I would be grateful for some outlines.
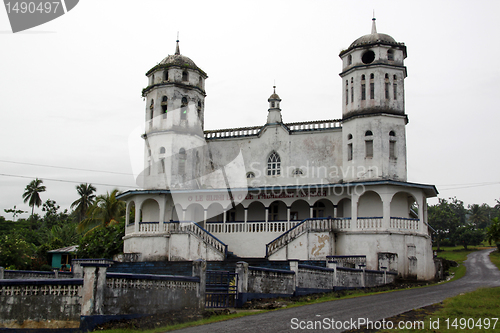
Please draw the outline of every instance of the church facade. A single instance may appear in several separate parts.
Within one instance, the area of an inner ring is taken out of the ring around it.
[[[141,261],[164,260],[224,260],[228,254],[243,258],[266,258],[270,260],[326,260],[327,255],[366,256],[366,269],[380,269],[384,267],[403,276],[429,280],[435,276],[430,234],[427,222],[427,198],[437,196],[435,186],[407,182],[406,136],[405,130],[408,120],[405,110],[404,93],[406,46],[385,34],[378,33],[373,19],[372,33],[357,39],[339,55],[342,61],[342,119],[289,123],[283,122],[279,95],[274,91],[268,100],[267,122],[262,126],[212,130],[204,130],[205,81],[209,76],[191,60],[180,53],[178,41],[175,54],[167,57],[147,72],[148,86],[142,91],[146,101],[145,152],[144,171],[138,178],[143,189],[123,192],[118,198],[127,202],[126,233],[124,237],[124,253],[137,254]]]

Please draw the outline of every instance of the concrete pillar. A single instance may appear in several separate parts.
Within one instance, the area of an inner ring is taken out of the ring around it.
[[[106,286],[106,276],[107,268],[111,265],[106,263],[81,263],[83,270],[83,281],[81,307],[81,316],[99,315],[103,315],[104,293]]]
[[[4,273],[5,269],[4,267],[0,267],[0,279],[4,279]]]
[[[57,268],[53,268],[54,274],[54,278],[56,279],[60,278],[58,276],[58,269]]]
[[[366,265],[360,264],[362,265],[359,265],[362,270],[361,287],[364,288],[365,288],[366,284],[366,273],[365,268],[366,270]]]
[[[207,224],[206,226],[208,214],[208,209],[206,208],[204,208],[203,226],[206,230],[207,228]]]
[[[353,191],[351,196],[351,229],[358,229],[357,224],[358,204],[359,200],[359,196],[358,194],[354,192],[355,191],[355,187],[350,190]]]
[[[334,205],[334,216],[332,217],[337,218],[337,213],[338,215],[337,210],[338,206],[336,205]]]
[[[295,290],[297,289],[299,282],[298,276],[299,272],[299,267],[298,269],[299,261],[300,260],[295,259],[291,259],[289,260],[290,270],[295,272],[294,278],[295,280]]]
[[[287,224],[289,224],[290,220],[290,215],[291,211],[290,213],[291,207],[289,206],[287,206]],[[289,230],[289,225],[287,225],[287,226]]]
[[[310,218],[313,218],[313,206],[310,206]]]
[[[135,217],[134,228],[134,232],[137,233],[139,232],[140,224],[141,211],[141,207],[142,201],[140,202],[135,202]]]
[[[182,221],[185,221],[186,219],[186,213],[187,209],[183,209],[182,216]]]
[[[392,197],[392,193],[388,194],[379,194],[381,198],[383,207],[382,230],[388,230],[390,227],[391,210],[390,208]]]
[[[265,221],[267,224],[268,220],[268,214],[269,208],[267,207],[265,207]]]
[[[206,282],[206,267],[207,265],[205,260],[201,259],[198,259],[192,262],[192,276],[201,278],[200,279],[199,288],[198,286],[197,294],[199,302],[199,306],[200,310],[205,308],[205,304]]]
[[[158,219],[159,223],[159,227],[158,229],[160,232],[165,231],[165,211],[166,199],[165,195],[160,195],[159,198],[159,215]]]
[[[327,259],[326,263],[327,267],[327,268],[334,269],[333,275],[332,278],[332,284],[331,289],[334,290],[337,285],[337,262],[333,260]]]
[[[226,211],[223,211],[223,232],[225,233],[227,232],[226,228],[226,224],[227,216]]]
[[[238,302],[237,306],[240,307],[245,303],[247,299],[248,287],[248,263],[241,261],[236,263],[235,273],[237,274],[237,280],[238,278],[237,287],[238,298],[237,302]]]

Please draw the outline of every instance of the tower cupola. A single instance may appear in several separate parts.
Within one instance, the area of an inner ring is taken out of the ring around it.
[[[280,98],[276,93],[276,86],[273,86],[273,94],[268,98],[269,105],[267,121],[268,124],[273,123],[281,123],[282,121],[281,111],[280,106],[281,99]]]
[[[394,38],[386,34],[377,32],[375,18],[372,18],[372,32],[357,39],[347,49],[342,51],[339,55],[342,60],[342,70],[341,74],[343,85],[343,119],[370,114],[383,113],[405,115],[404,102],[404,83],[407,73],[404,61],[407,55],[404,43],[397,42]]]

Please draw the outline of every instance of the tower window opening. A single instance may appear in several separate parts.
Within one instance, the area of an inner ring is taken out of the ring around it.
[[[182,74],[182,81],[188,81],[189,78],[188,71],[183,71]]]
[[[365,75],[362,75],[361,80],[361,100],[366,100],[366,90]]]
[[[387,53],[387,57],[389,61],[393,61],[394,59],[394,54],[393,50],[388,50]]]
[[[370,75],[370,99],[374,99],[374,75],[372,72]]]
[[[161,147],[160,150],[160,154],[165,154],[166,150],[165,147]]]
[[[389,92],[390,88],[390,84],[389,82],[385,82],[385,96],[386,100],[389,100],[390,98]]]
[[[154,117],[154,101],[152,98],[150,106],[150,119],[152,120]]]
[[[354,88],[355,87],[351,86],[351,103],[355,102],[354,101]]]
[[[186,152],[184,148],[182,148],[179,150],[178,173],[182,176],[185,172],[186,156]]]
[[[394,100],[397,100],[397,85],[395,81],[393,84],[393,90]]]
[[[352,63],[352,55],[349,55],[347,59],[348,61],[347,60],[348,64],[346,65],[351,65]]]
[[[187,110],[188,102],[186,97],[183,97],[181,101],[181,120],[183,120],[187,119]]]
[[[348,134],[347,139],[350,140],[353,138],[352,134]]]
[[[303,175],[303,171],[299,168],[297,168],[292,171],[292,176],[297,177],[297,176],[301,176]]]
[[[246,176],[246,178],[251,179],[251,178],[255,178],[255,173],[251,172],[248,172]]]
[[[348,161],[351,161],[353,157],[353,147],[352,143],[349,143],[347,147],[347,157]]]
[[[275,102],[273,102],[275,101],[271,102],[271,107],[274,108],[275,106]]]
[[[396,141],[390,141],[389,144],[389,155],[390,159],[396,159]]]
[[[366,158],[372,158],[373,156],[373,140],[368,140],[364,142],[366,143],[365,144]]]
[[[389,136],[393,136],[394,137],[395,136],[395,132],[391,130],[389,133]]]
[[[164,73],[164,81],[168,81],[169,79],[169,75],[168,70],[165,70]]]
[[[168,109],[167,104],[168,104],[168,100],[167,96],[163,96],[161,104],[162,108],[162,112],[165,114],[166,114]]]
[[[367,130],[365,133],[365,136],[372,136],[373,134],[371,130]]]
[[[269,176],[279,176],[281,171],[281,161],[280,157],[276,152],[272,152],[268,159],[267,174]]]
[[[375,59],[375,53],[371,50],[369,50],[364,53],[363,53],[362,57],[362,61],[364,64],[368,64],[372,63]]]
[[[347,106],[348,104],[348,99],[349,101],[348,92],[348,81],[346,80],[345,96],[346,101],[345,99],[345,102]]]
[[[165,172],[165,158],[161,158],[160,160],[158,173],[160,174],[164,174]]]

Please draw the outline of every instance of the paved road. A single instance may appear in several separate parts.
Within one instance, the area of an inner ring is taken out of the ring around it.
[[[489,287],[500,286],[500,272],[490,261],[488,255],[493,250],[482,250],[470,254],[465,262],[467,269],[465,277],[452,282],[428,287],[398,291],[388,293],[334,301],[275,311],[265,313],[176,331],[185,333],[214,332],[220,333],[227,332],[274,332],[321,331],[308,329],[299,329],[300,322],[305,327],[307,321],[320,321],[324,323],[325,318],[330,324],[332,319],[350,325],[364,319],[375,321],[394,316],[407,311],[440,302],[447,298],[482,287]],[[342,330],[332,330],[326,326],[322,326],[323,330],[331,332],[339,332]]]

